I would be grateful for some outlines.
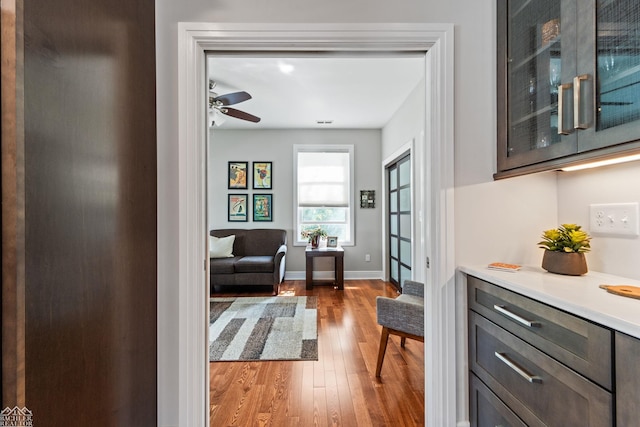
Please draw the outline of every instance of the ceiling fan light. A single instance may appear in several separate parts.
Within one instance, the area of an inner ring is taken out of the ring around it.
[[[223,124],[226,120],[226,115],[222,114],[217,108],[213,110],[213,119],[212,121],[215,126],[219,126]]]
[[[278,61],[278,67],[280,71],[284,74],[288,75],[292,73],[295,69],[294,65],[287,63],[283,61]]]

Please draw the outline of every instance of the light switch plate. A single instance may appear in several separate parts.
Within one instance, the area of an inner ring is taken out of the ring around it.
[[[640,234],[639,214],[639,202],[631,203],[594,204],[590,205],[590,233],[597,235],[604,235],[637,236]]]

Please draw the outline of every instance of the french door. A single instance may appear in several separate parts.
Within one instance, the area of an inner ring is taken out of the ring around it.
[[[387,167],[388,197],[389,205],[388,210],[389,214],[388,221],[389,263],[390,281],[399,291],[405,279],[411,279],[411,168],[410,155],[408,153]]]

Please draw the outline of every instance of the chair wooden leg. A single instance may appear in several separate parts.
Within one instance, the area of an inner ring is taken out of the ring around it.
[[[386,350],[389,335],[389,331],[387,327],[383,327],[380,342],[375,375],[376,377],[380,377],[381,370]]]
[[[406,337],[402,336],[401,339],[401,347],[403,348],[405,347]]]

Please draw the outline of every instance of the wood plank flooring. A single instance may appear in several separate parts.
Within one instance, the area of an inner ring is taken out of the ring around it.
[[[344,291],[334,290],[332,286],[316,286],[313,290],[305,291],[304,281],[286,281],[280,287],[280,294],[318,296],[318,315],[319,361],[229,362],[210,362],[210,403],[211,427],[244,426],[300,427],[317,426],[367,427],[372,426],[424,426],[424,346],[419,342],[408,339],[404,349],[400,348],[400,339],[394,336],[390,337],[380,379],[374,375],[381,328],[376,321],[375,299],[377,295],[396,297],[397,293],[389,283],[378,280],[346,280]],[[252,292],[237,295],[269,295],[269,293]]]

